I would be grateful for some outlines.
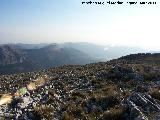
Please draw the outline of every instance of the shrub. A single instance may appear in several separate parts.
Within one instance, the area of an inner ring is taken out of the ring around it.
[[[125,109],[121,106],[117,106],[113,108],[112,108],[109,110],[104,112],[101,118],[99,119],[102,120],[123,120],[124,115],[125,111]]]
[[[52,119],[54,110],[52,107],[46,106],[38,106],[34,108],[36,113],[39,115],[40,115],[41,118],[44,118],[48,120],[52,120],[53,118]]]
[[[77,97],[84,98],[85,100],[85,95],[83,93],[79,92],[74,92],[70,95],[73,97]]]
[[[154,98],[160,100],[160,88],[153,88],[155,89],[151,89],[149,92],[150,95]]]
[[[68,104],[67,107],[66,105],[64,109],[66,110],[62,113],[62,120],[69,120],[82,119],[83,118],[82,114],[82,110],[81,107],[77,106],[76,106],[73,104]]]

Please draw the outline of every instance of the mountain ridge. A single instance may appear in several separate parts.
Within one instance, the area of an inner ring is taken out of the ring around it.
[[[32,49],[23,49],[19,47],[15,46],[11,46],[7,45],[3,46],[0,47],[0,73],[3,74],[9,74],[19,72],[27,72],[37,70],[46,69],[46,68],[59,66],[67,64],[85,64],[94,61],[94,59],[88,55],[84,53],[73,48],[62,48],[58,45],[56,44],[52,45],[54,44],[40,48]]]
[[[46,44],[17,44],[8,44],[0,45],[0,74],[10,74],[22,72],[27,72],[45,69],[52,67],[53,67],[72,64],[81,64],[81,65],[90,63],[107,61],[112,59],[116,59],[122,56],[127,55],[133,53],[140,53],[145,52],[144,50],[139,48],[134,47],[128,48],[130,47],[120,46],[99,45],[83,42],[85,43],[62,43],[56,44],[58,43]]]

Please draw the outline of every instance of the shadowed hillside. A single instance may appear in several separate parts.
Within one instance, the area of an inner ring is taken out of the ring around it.
[[[18,48],[18,44],[17,46],[11,45],[0,46],[0,74],[10,74],[22,72],[30,72],[32,71],[45,69],[47,68],[60,66],[64,65],[68,65],[81,64],[81,65],[93,62],[95,61],[95,58],[91,57],[88,55],[80,51],[73,48],[61,48],[58,44],[55,44],[47,46],[41,48],[29,49],[25,49],[20,46]]]

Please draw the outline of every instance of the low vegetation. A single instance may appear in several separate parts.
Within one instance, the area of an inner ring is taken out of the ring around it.
[[[149,59],[140,54],[140,57],[133,55],[121,58],[117,60],[113,60],[105,63],[101,62],[102,63],[88,64],[83,66],[79,65],[71,65],[59,67],[37,72],[33,72],[18,74],[0,76],[0,89],[1,99],[4,94],[8,94],[12,96],[12,100],[10,104],[3,104],[3,106],[0,106],[0,113],[4,113],[0,117],[3,118],[8,119],[8,114],[12,115],[11,118],[19,120],[22,119],[29,119],[34,120],[35,118],[42,119],[52,120],[56,119],[61,120],[129,120],[131,117],[135,119],[142,118],[155,118],[158,113],[159,116],[160,111],[158,107],[160,99],[160,83],[159,79],[160,69],[160,64],[156,61],[158,60],[157,55],[155,60],[156,64],[151,64],[151,62],[154,63],[154,54],[152,59],[149,53]],[[19,92],[24,94],[18,95],[14,94]]]

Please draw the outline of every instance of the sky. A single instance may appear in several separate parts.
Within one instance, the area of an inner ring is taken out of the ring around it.
[[[115,45],[136,46],[151,50],[160,50],[160,11],[160,2],[157,0],[131,0],[137,2],[143,1],[148,2],[158,2],[155,4],[147,5],[149,4],[142,5],[138,4],[130,5],[126,3],[128,0],[119,0],[125,3],[121,4],[123,5],[112,5],[107,4],[103,5],[87,4],[82,4],[82,2],[87,2],[91,0],[0,0],[0,44],[9,43],[50,43],[73,42],[89,42],[104,45],[110,44]],[[92,0],[92,2],[99,1],[105,2],[110,1],[108,0]],[[117,1],[115,0],[110,0],[111,1]]]

